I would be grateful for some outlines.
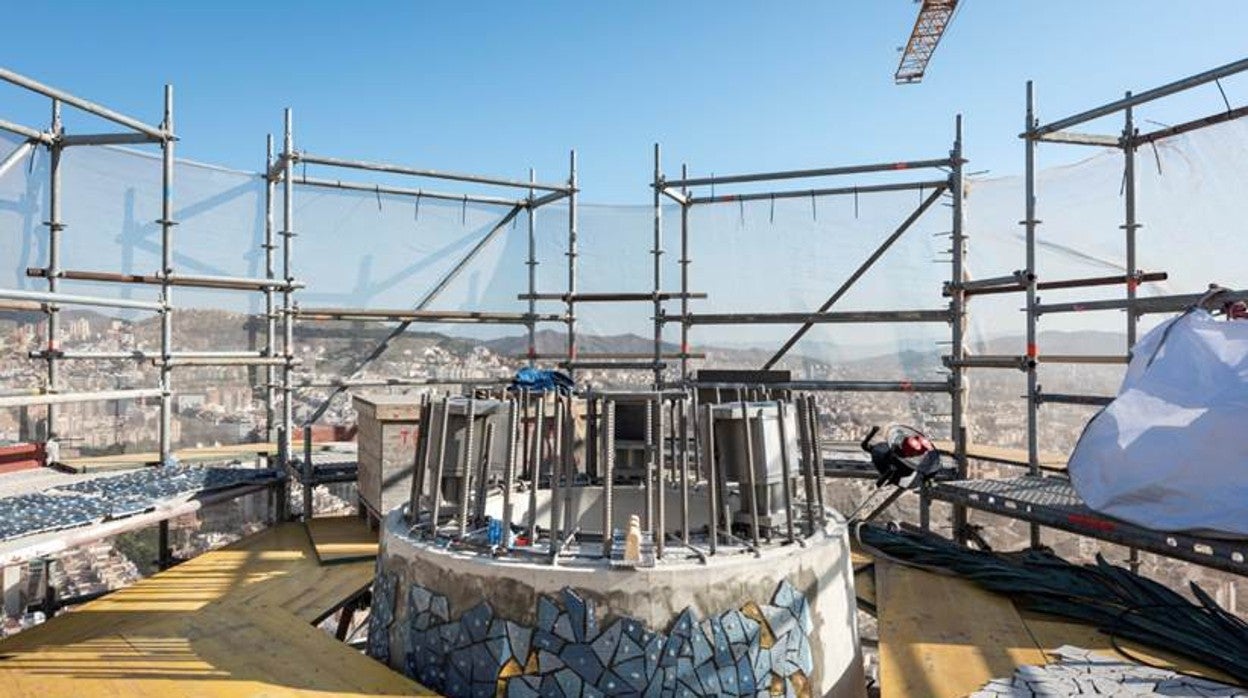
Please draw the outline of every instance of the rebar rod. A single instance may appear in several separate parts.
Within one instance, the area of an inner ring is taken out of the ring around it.
[[[545,393],[539,393],[537,405],[532,448],[533,452],[532,465],[530,473],[531,480],[529,495],[528,534],[530,545],[537,545],[537,490],[539,486],[545,439]]]
[[[603,558],[610,559],[613,540],[613,508],[615,457],[615,416],[616,406],[613,400],[608,399],[603,406],[604,412],[602,454],[604,463],[603,482],[603,511],[602,540]]]
[[[441,407],[440,433],[432,493],[431,518],[429,530],[431,539],[436,540],[440,517],[445,459],[447,454],[447,441],[449,433],[450,409],[450,397],[444,397]]]
[[[690,546],[689,489],[689,436],[688,432],[689,420],[689,411],[693,406],[686,402],[681,402],[679,412],[679,429],[681,449],[680,458],[681,529],[682,533],[682,544]]]
[[[476,399],[470,390],[466,407],[466,421],[462,454],[462,479],[460,483],[459,504],[457,515],[459,527],[459,538],[463,538],[467,535],[469,520],[469,504],[473,467],[475,463],[473,458],[475,446],[475,413]]]
[[[756,485],[758,461],[754,447],[753,426],[749,411],[749,403],[742,402],[742,425],[744,430],[745,446],[745,483],[738,483],[744,493],[748,487],[750,506],[750,523],[751,541],[755,548],[759,547],[760,542],[758,508],[758,489]],[[762,409],[757,412],[757,422],[759,426],[761,438],[762,424]]]
[[[644,416],[645,421],[644,432],[644,470],[643,481],[644,501],[642,526],[644,530],[653,532],[654,510],[653,488],[655,449],[655,429],[654,402],[648,399],[645,403]]]
[[[718,483],[714,443],[714,415],[712,406],[708,405],[703,407],[705,415],[706,434],[704,438],[702,454],[705,461],[705,470],[708,475],[708,487],[709,491],[708,504],[709,551],[712,555],[716,553],[718,545]]]
[[[786,516],[786,539],[790,543],[795,542],[794,525],[794,513],[792,493],[791,470],[787,440],[786,403],[777,399],[774,403],[777,409],[783,485],[783,493]]]

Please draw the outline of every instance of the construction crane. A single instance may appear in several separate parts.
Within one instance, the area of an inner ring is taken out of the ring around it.
[[[902,55],[895,77],[895,84],[909,84],[921,81],[931,58],[954,13],[959,0],[922,0],[922,4],[912,32]]]

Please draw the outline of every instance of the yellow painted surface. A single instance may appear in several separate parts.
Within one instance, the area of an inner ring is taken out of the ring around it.
[[[378,532],[371,529],[366,521],[356,516],[314,518],[306,522],[306,529],[316,553],[322,563],[337,563],[353,560],[374,559],[378,553]]]
[[[1014,606],[1008,599],[983,590],[964,580],[877,560],[875,567],[879,633],[880,680],[882,698],[925,696],[936,698],[964,696],[978,689],[992,678],[1011,676],[1018,665],[1046,663],[1046,659],[1032,638]]]
[[[312,625],[370,584],[374,568],[371,560],[330,565],[319,564],[302,524],[284,524],[201,556],[55,618],[42,625],[0,641],[0,695],[45,698],[52,696],[269,696],[434,695],[426,689],[344,645]]]

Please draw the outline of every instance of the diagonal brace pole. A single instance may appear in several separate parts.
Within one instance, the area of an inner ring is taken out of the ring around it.
[[[921,216],[937,201],[947,188],[939,187],[918,206],[874,252],[869,256],[815,313],[826,313]],[[814,323],[806,321],[764,365],[763,370],[769,369],[784,357],[789,350],[810,330]]]
[[[415,309],[419,311],[427,308],[493,239],[524,209],[524,205],[516,205],[483,237],[473,247],[420,301]],[[354,376],[383,354],[389,347],[392,341],[401,335],[414,323],[410,320],[405,320],[396,327],[355,368],[346,378]],[[346,385],[338,385],[322,402],[308,420],[308,424],[316,423],[326,412],[333,399],[346,389]]]

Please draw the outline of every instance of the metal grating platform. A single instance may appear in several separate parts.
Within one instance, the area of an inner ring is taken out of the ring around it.
[[[145,469],[121,475],[59,485],[40,493],[26,494],[0,499],[0,542],[40,533],[69,529],[145,512],[160,503],[205,492],[213,492],[238,486],[269,482],[279,477],[276,471],[264,469],[192,466],[172,466]]]
[[[983,479],[942,482],[932,485],[928,491],[932,499],[953,503],[1110,542],[1209,567],[1243,575],[1248,574],[1248,541],[1199,537],[1186,534],[1150,530],[1096,513],[1085,505],[1069,481],[1063,478],[1024,476],[1010,479]]]

